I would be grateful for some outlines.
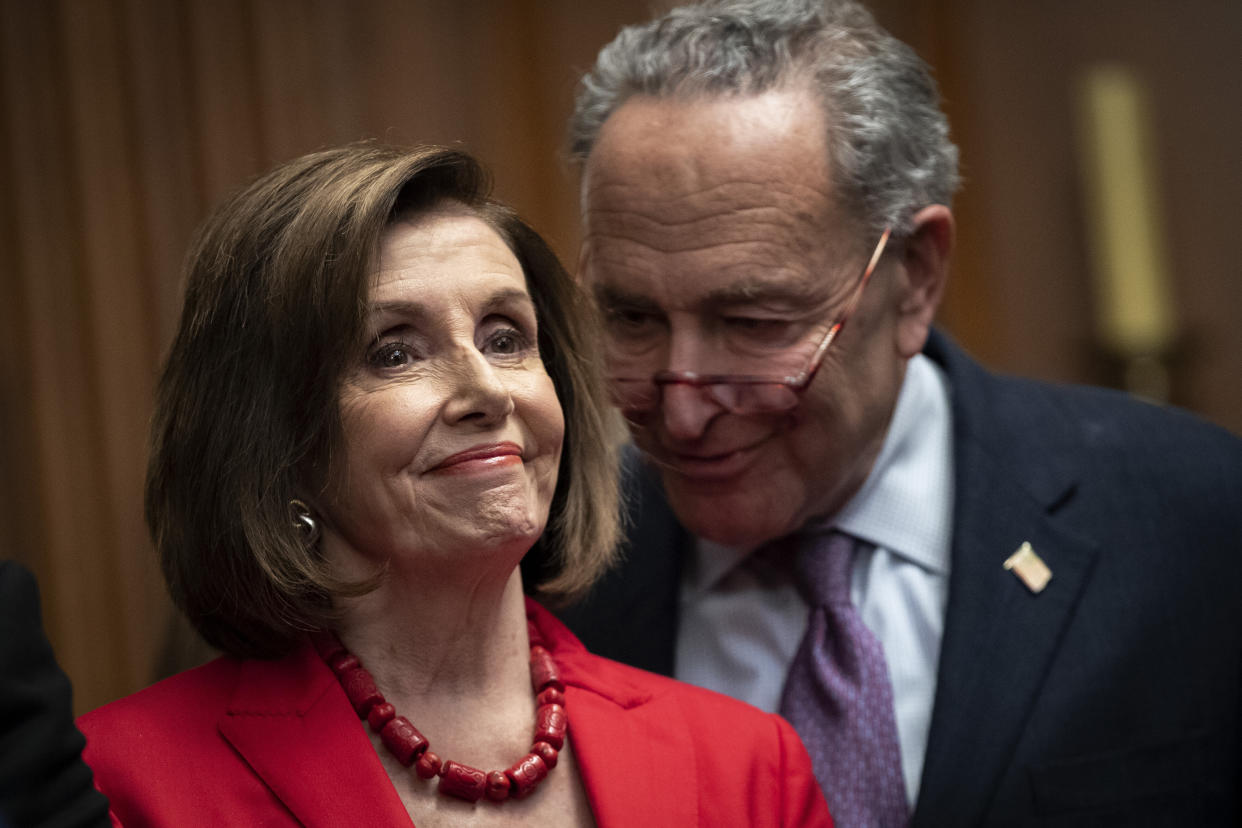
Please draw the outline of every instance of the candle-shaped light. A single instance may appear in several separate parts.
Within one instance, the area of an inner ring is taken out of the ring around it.
[[[1081,81],[1079,99],[1079,135],[1097,312],[1097,328],[1103,344],[1118,357],[1158,356],[1167,351],[1175,336],[1175,323],[1168,273],[1163,218],[1158,194],[1149,101],[1141,84],[1132,71],[1117,65],[1100,65],[1089,70]]]

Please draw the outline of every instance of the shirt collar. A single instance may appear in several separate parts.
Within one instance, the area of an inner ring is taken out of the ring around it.
[[[683,573],[683,587],[692,593],[702,593],[711,589],[751,555],[752,550],[727,546],[702,538],[696,538]]]
[[[827,525],[845,531],[905,558],[936,574],[947,575],[949,569],[953,494],[951,410],[948,381],[939,367],[920,353],[908,362],[903,384],[885,440],[876,461],[862,486],[836,516],[823,522]],[[683,585],[693,592],[707,591],[750,556],[752,550],[726,546],[697,537],[683,577]]]
[[[883,447],[866,481],[832,521],[833,526],[884,548],[938,574],[947,574],[949,569],[954,478],[953,474],[951,412],[948,381],[939,367],[921,353],[910,360],[892,420]]]

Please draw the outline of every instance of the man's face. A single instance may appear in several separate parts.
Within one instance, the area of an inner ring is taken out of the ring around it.
[[[875,241],[836,206],[826,144],[827,123],[819,105],[803,90],[776,90],[756,96],[685,101],[634,97],[607,119],[586,165],[583,178],[584,237],[580,270],[605,312],[606,336],[639,338],[644,367],[704,373],[754,373],[756,353],[808,355],[827,326],[845,310]],[[729,545],[752,546],[792,531],[811,518],[833,514],[860,487],[878,454],[901,383],[907,356],[897,345],[899,291],[894,286],[898,256],[885,255],[860,303],[794,410],[775,414],[737,416],[688,385],[667,385],[656,408],[630,420],[634,440],[661,471],[670,502],[684,525],[696,534]]]

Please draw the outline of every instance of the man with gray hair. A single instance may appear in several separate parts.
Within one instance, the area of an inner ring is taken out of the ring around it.
[[[601,306],[611,391],[638,448],[627,474],[632,510],[626,562],[589,599],[563,615],[591,650],[710,687],[788,716],[803,737],[838,825],[1110,824],[1238,824],[1242,679],[1242,441],[1187,415],[1100,390],[1061,388],[989,374],[932,327],[953,247],[957,158],[928,68],[852,0],[725,0],[685,6],[618,34],[582,82],[571,129],[571,152],[581,164],[584,231],[579,270]]]

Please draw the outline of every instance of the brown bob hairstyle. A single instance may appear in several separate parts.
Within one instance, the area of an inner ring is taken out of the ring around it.
[[[600,381],[591,306],[543,240],[515,214],[489,197],[489,177],[467,153],[441,147],[401,148],[362,143],[312,153],[277,167],[222,204],[199,230],[184,263],[185,295],[180,324],[158,387],[146,487],[146,517],[173,600],[210,644],[239,657],[275,657],[288,652],[304,631],[333,625],[337,597],[366,593],[383,575],[361,584],[339,581],[315,545],[306,544],[294,525],[290,500],[323,489],[344,446],[338,399],[340,379],[364,335],[365,309],[382,231],[394,220],[455,202],[488,223],[512,249],[523,269],[539,322],[539,350],[565,413],[565,442],[547,528],[521,564],[527,591],[555,604],[582,593],[612,561],[618,533],[616,452],[610,410]]]

